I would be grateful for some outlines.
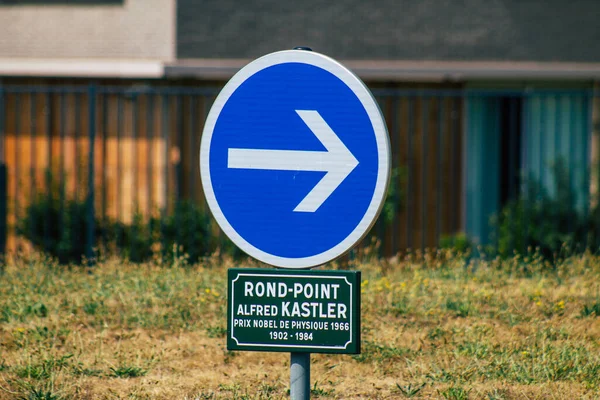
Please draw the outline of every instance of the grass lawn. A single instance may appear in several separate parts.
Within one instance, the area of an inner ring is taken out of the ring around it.
[[[357,266],[363,271],[362,294],[362,355],[312,355],[312,398],[352,399],[356,398],[515,399],[600,399],[600,257],[587,255],[568,258],[552,265],[536,257],[467,262],[464,258],[446,253],[421,257],[411,256],[393,261],[368,260]],[[10,260],[0,274],[0,399],[280,399],[289,396],[289,353],[228,352],[225,345],[226,325],[226,268],[241,265],[214,257],[201,265],[185,266],[185,259],[175,259],[171,265],[133,265],[121,260],[103,260],[94,268],[58,266],[39,256]],[[258,266],[251,261],[244,261],[242,266]]]

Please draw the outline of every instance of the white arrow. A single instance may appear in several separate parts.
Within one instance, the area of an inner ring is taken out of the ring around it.
[[[250,169],[327,172],[323,177],[295,208],[295,212],[314,212],[323,204],[359,163],[358,161],[316,110],[296,110],[296,112],[308,127],[325,147],[327,151],[272,150],[229,148],[228,153],[228,168],[239,169]]]

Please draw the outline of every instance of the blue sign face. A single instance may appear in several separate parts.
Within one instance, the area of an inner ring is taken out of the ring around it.
[[[209,205],[219,225],[240,248],[261,261],[281,267],[302,268],[322,264],[342,254],[364,236],[377,216],[385,194],[389,172],[389,145],[384,123],[376,103],[362,82],[338,63],[320,54],[303,51],[286,51],[265,56],[244,68],[231,80],[218,97],[207,119],[201,146],[201,166],[202,180]]]

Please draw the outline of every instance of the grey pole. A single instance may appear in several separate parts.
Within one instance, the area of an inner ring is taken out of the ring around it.
[[[292,352],[291,355],[290,382],[290,396],[291,400],[310,400],[310,353],[296,353]],[[312,51],[311,48],[303,46],[298,46],[293,49],[296,50]]]
[[[290,385],[290,396],[291,400],[310,400],[310,353],[291,353]]]

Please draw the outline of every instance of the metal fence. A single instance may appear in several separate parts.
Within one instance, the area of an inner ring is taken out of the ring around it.
[[[125,251],[129,257],[143,259],[178,242],[187,252],[199,246],[198,254],[229,246],[208,214],[199,177],[199,146],[204,120],[220,88],[148,86],[108,86],[92,84],[85,86],[0,86],[0,233],[0,246],[13,250],[32,245],[55,251],[68,247],[70,252],[92,258],[101,250]],[[534,232],[523,238],[511,236],[511,230],[529,230],[538,218],[551,219],[560,234],[591,228],[584,222],[594,211],[592,195],[596,189],[592,178],[593,118],[598,118],[598,96],[590,90],[489,90],[377,89],[373,90],[385,117],[391,140],[394,173],[386,206],[366,243],[376,240],[381,254],[389,256],[403,250],[433,248],[453,242],[460,231],[475,243],[518,249],[537,244]],[[532,215],[528,206],[559,203],[566,189],[569,195],[564,213]],[[558,228],[564,218],[582,218],[581,224]],[[566,188],[560,181],[559,174],[566,173]]]

